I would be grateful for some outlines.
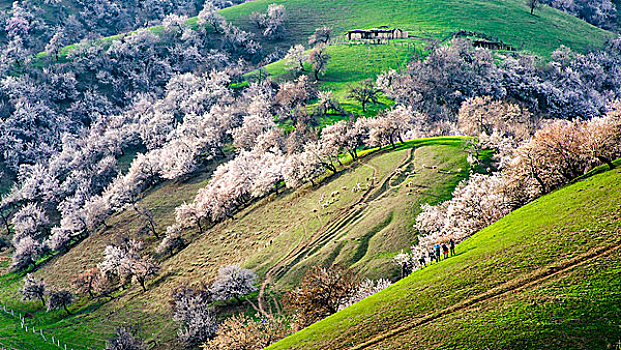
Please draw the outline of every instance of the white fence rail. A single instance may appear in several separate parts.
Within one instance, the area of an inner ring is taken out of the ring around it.
[[[29,326],[31,325],[26,324],[26,318],[20,313],[16,312],[2,304],[0,304],[0,312],[3,312],[8,315],[19,320],[21,328],[24,332],[31,332],[40,336],[44,342],[49,342],[54,345],[60,349],[67,350],[75,350],[72,348],[68,347],[68,345],[60,341],[60,339],[56,338],[52,335],[45,336],[43,329],[36,329],[35,325]],[[4,345],[0,342],[0,350],[19,350],[14,348]]]

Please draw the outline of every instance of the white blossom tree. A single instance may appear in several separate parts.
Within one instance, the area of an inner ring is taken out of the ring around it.
[[[11,221],[14,230],[19,238],[28,235],[36,235],[39,229],[43,226],[49,223],[49,220],[41,206],[35,203],[28,203],[15,213]]]
[[[303,72],[304,70],[304,64],[308,59],[308,54],[306,54],[305,49],[303,45],[298,44],[290,47],[287,52],[285,56],[285,60],[287,64],[287,69],[292,70]]]
[[[254,285],[258,277],[255,273],[247,269],[240,268],[239,265],[228,265],[220,268],[215,281],[211,286],[210,290],[213,294],[216,300],[229,300],[234,298],[238,303],[242,302],[240,298],[257,289]]]
[[[145,350],[146,346],[143,342],[136,338],[130,331],[123,327],[119,327],[116,331],[114,338],[110,339],[106,344],[105,350]]]
[[[15,251],[12,257],[12,263],[10,267],[12,271],[19,271],[24,270],[31,266],[35,265],[37,261],[43,252],[44,248],[39,242],[30,236],[25,236],[18,241],[15,245]]]
[[[168,227],[165,235],[163,239],[158,246],[156,250],[157,253],[163,255],[167,254],[171,256],[177,251],[181,250],[186,245],[185,241],[182,236],[182,229],[180,225],[176,224]]]
[[[207,25],[211,26],[216,33],[221,33],[222,29],[226,24],[226,21],[224,17],[218,13],[218,9],[211,0],[209,0],[204,2],[203,9],[199,12],[198,17],[197,23],[201,25]]]

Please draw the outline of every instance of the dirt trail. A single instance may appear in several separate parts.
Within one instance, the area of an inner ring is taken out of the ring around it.
[[[361,165],[372,168],[373,172],[370,185],[358,201],[346,208],[343,208],[339,214],[331,219],[323,226],[286,255],[267,271],[259,289],[258,304],[259,311],[265,315],[269,315],[266,309],[265,291],[268,285],[283,271],[299,262],[305,257],[311,254],[332,238],[334,234],[339,232],[343,228],[363,215],[368,208],[370,203],[383,197],[387,190],[391,181],[396,174],[394,171],[384,179],[378,189],[376,186],[376,180],[378,173],[378,169],[367,162]],[[415,148],[412,148],[405,160],[400,163],[395,169],[399,169],[410,163],[414,156]]]
[[[557,266],[548,266],[540,268],[527,276],[509,281],[488,291],[446,308],[436,313],[400,325],[366,341],[350,348],[351,350],[366,349],[416,328],[453,313],[469,308],[479,303],[508,294],[542,283],[551,278],[564,275],[574,268],[578,267],[594,260],[605,256],[619,253],[621,246],[615,244],[611,246],[601,247],[597,249],[592,249],[585,253],[561,263]]]

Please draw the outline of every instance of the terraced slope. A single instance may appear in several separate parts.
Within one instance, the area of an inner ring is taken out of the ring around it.
[[[514,349],[597,349],[616,348],[621,340],[621,206],[621,170],[612,170],[579,182],[540,199],[518,210],[459,245],[456,256],[417,272],[387,289],[276,344],[268,349]]]

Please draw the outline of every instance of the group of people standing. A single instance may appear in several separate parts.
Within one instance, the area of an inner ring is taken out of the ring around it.
[[[441,262],[442,258],[447,259],[451,256],[455,255],[455,243],[452,238],[447,242],[441,242],[443,243],[438,242],[434,245],[428,253],[428,256],[430,263],[437,262]],[[422,254],[419,260],[421,267],[426,265],[426,259],[425,254]]]

